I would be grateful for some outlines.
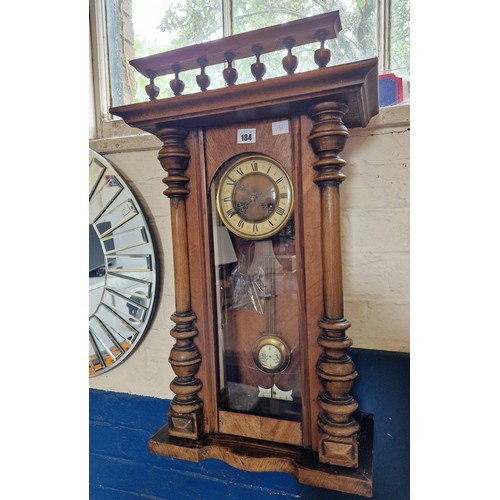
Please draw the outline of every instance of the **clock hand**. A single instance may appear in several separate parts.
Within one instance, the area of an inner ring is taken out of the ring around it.
[[[238,189],[239,189],[249,194],[251,194],[251,191],[247,188],[245,186],[242,181],[236,181],[235,184],[235,188]]]
[[[262,193],[260,192],[255,191],[251,193],[250,194],[250,202],[257,201],[262,195]]]
[[[252,191],[245,186],[242,181],[236,181],[235,184],[235,188],[240,190],[243,191],[249,195],[250,201],[248,202],[252,202],[258,200],[262,195],[262,193],[257,191]]]

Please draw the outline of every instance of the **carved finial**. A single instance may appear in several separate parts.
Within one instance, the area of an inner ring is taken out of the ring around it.
[[[184,90],[185,86],[184,82],[180,79],[179,78],[179,73],[182,69],[181,65],[176,64],[172,64],[172,69],[174,72],[175,77],[168,83],[170,83],[170,87],[176,96],[181,95],[182,91]]]
[[[238,71],[232,66],[235,54],[231,51],[227,51],[224,55],[228,63],[228,67],[223,70],[223,76],[228,86],[234,85],[237,80],[238,76]]]
[[[296,56],[292,54],[291,50],[295,43],[295,39],[291,37],[288,37],[283,40],[283,46],[287,49],[288,53],[282,60],[283,67],[287,73],[289,75],[294,73],[296,69],[298,64],[298,60]]]
[[[261,81],[266,72],[266,68],[265,64],[260,62],[260,57],[263,52],[263,47],[260,45],[255,45],[251,47],[251,51],[256,57],[256,62],[251,65],[251,71],[256,80]]]
[[[206,67],[208,63],[208,59],[204,57],[199,57],[197,61],[201,69],[201,70],[200,74],[196,76],[196,80],[199,87],[200,87],[201,91],[206,91],[210,84],[210,78],[205,72],[205,67]]]
[[[314,59],[319,68],[326,67],[326,66],[330,60],[331,55],[331,51],[327,48],[323,47],[328,33],[324,30],[319,30],[315,36],[316,40],[320,42],[320,48],[317,49],[314,54]]]

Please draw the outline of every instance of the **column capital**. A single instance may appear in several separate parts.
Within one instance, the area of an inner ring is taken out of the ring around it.
[[[319,157],[312,167],[319,173],[314,177],[314,182],[320,185],[328,182],[334,182],[341,183],[345,179],[345,175],[339,171],[345,166],[346,162],[338,156],[344,148],[349,135],[347,128],[343,123],[342,119],[348,109],[347,105],[341,102],[336,102],[330,101],[317,104],[309,109],[309,115],[314,123],[313,127],[308,139],[314,152]]]
[[[189,195],[190,191],[188,187],[189,179],[185,174],[191,155],[185,143],[189,131],[170,127],[158,129],[156,136],[164,143],[158,155],[158,159],[163,169],[168,175],[163,179],[163,183],[167,185],[167,189],[162,193],[170,198],[185,197]]]

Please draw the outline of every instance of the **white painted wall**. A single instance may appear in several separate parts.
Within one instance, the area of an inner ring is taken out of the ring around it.
[[[382,108],[366,129],[353,129],[342,156],[347,162],[344,172],[348,178],[341,186],[345,315],[352,325],[348,332],[357,348],[409,352],[409,160],[410,154],[409,105],[390,108]],[[137,196],[157,240],[163,273],[158,311],[143,342],[127,360],[112,370],[89,380],[92,388],[166,398],[174,397],[168,385],[174,376],[167,359],[173,342],[168,330],[174,325],[169,318],[174,310],[172,249],[169,215],[169,201],[162,193],[165,187],[161,181],[165,175],[156,157],[161,144],[155,137],[147,135],[96,140],[90,141],[90,148],[103,155],[117,168]]]

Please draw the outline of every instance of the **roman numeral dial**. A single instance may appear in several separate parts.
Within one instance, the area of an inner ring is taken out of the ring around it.
[[[216,203],[219,216],[226,227],[235,234],[246,239],[266,239],[280,231],[288,221],[293,211],[293,187],[289,176],[285,169],[273,158],[262,155],[246,155],[238,157],[223,167],[217,186]]]

